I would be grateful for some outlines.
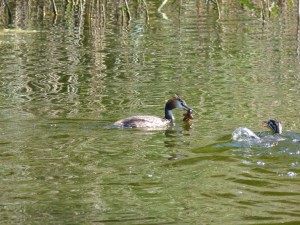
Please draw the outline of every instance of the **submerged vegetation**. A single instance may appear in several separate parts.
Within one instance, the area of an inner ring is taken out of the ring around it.
[[[167,0],[158,1],[144,0],[117,0],[113,1],[107,0],[64,0],[60,1],[56,0],[47,1],[25,0],[0,0],[0,27],[11,27],[20,26],[22,20],[27,20],[31,17],[42,19],[49,16],[53,18],[53,23],[60,16],[71,14],[79,16],[80,22],[84,17],[90,20],[95,19],[103,22],[108,16],[113,17],[120,25],[125,26],[129,24],[131,20],[143,18],[147,24],[150,19],[150,14],[156,13],[160,13],[163,19],[168,19],[168,11],[175,11],[180,13],[185,1]],[[205,8],[209,9],[216,14],[216,19],[225,19],[228,11],[235,8],[239,8],[256,17],[265,21],[282,13],[287,13],[295,11],[298,2],[291,0],[241,0],[237,1],[219,0],[197,0],[196,2],[199,12]]]

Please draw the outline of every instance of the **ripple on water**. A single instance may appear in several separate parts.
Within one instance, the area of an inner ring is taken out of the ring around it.
[[[216,187],[210,190],[217,195],[210,194],[202,188],[203,194],[206,198],[211,198],[216,195],[216,204],[223,205],[230,205],[232,211],[239,210],[243,212],[242,218],[249,223],[260,224],[258,223],[278,224],[278,221],[283,222],[295,221],[288,224],[298,224],[300,216],[299,203],[300,205],[300,183],[298,174],[300,173],[299,160],[300,135],[296,133],[284,132],[279,138],[265,133],[254,134],[260,137],[265,138],[262,142],[255,139],[244,139],[235,140],[227,138],[220,139],[218,143],[212,144],[196,149],[191,152],[198,155],[192,159],[182,159],[183,162],[191,163],[189,165],[208,165],[211,171],[206,174],[211,174],[214,170],[218,172],[216,176],[210,175],[210,181],[212,185],[215,179],[222,178],[222,188],[219,189]],[[213,157],[223,159],[218,161],[213,161]],[[228,168],[223,164],[227,164]],[[180,163],[175,164],[180,166]]]

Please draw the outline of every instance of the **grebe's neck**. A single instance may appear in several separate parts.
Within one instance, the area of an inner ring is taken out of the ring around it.
[[[171,121],[172,122],[176,121],[175,120],[174,116],[173,115],[172,110],[165,109],[165,117],[164,118]]]
[[[171,122],[175,121],[175,119],[172,112],[173,106],[171,102],[169,101],[168,101],[165,106],[165,116],[164,118],[171,121]]]

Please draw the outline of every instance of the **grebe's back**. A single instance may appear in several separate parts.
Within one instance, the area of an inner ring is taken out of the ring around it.
[[[132,116],[118,121],[113,124],[118,127],[129,128],[144,128],[159,127],[168,126],[170,123],[170,121],[166,119],[153,116],[142,115],[140,116]]]

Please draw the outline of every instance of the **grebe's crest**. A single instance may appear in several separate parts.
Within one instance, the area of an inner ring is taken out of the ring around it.
[[[187,105],[185,101],[177,95],[176,94],[166,103],[169,105],[170,109],[174,109],[177,108],[187,110],[191,109],[187,106]]]
[[[264,126],[267,127],[272,130],[273,133],[277,134],[281,134],[282,132],[282,126],[281,122],[274,119],[270,119],[270,120],[264,122]]]

